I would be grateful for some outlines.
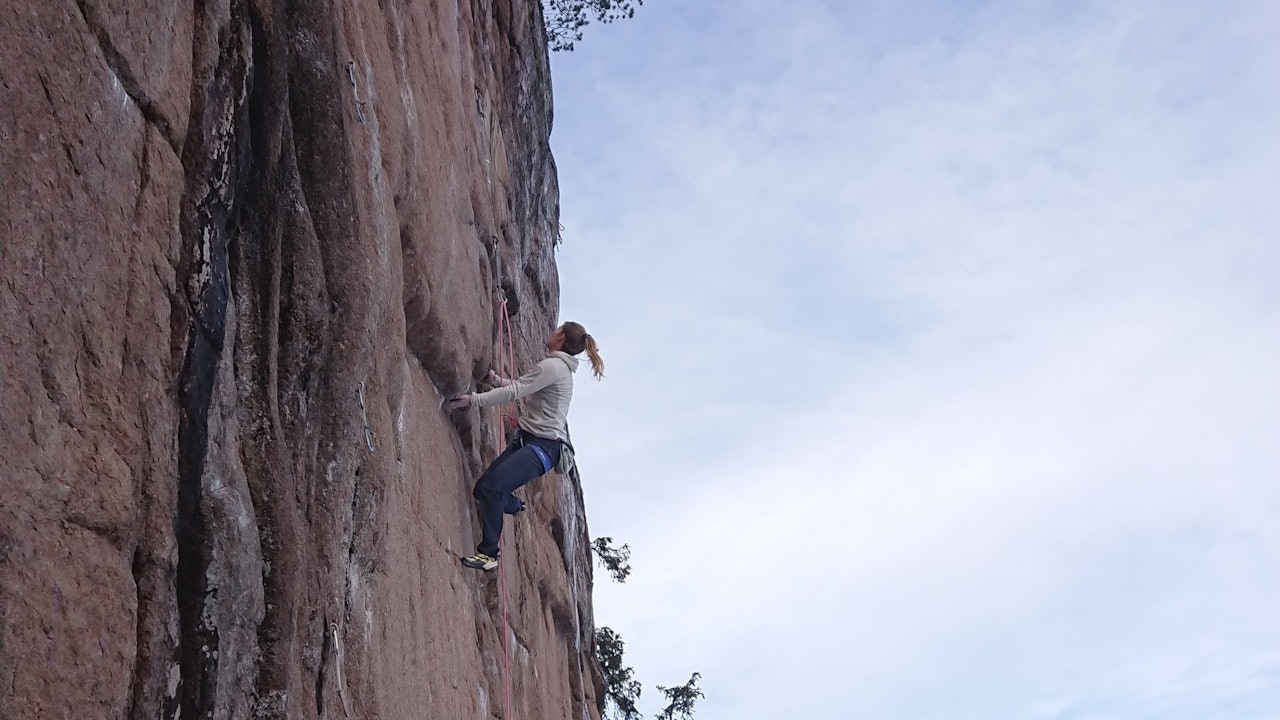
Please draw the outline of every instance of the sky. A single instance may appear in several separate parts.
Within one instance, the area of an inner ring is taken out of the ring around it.
[[[592,533],[631,546],[633,575],[622,585],[596,570],[596,622],[621,634],[649,718],[663,706],[656,685],[674,686],[701,672],[697,720],[808,718],[908,720],[1274,720],[1280,717],[1280,41],[1280,5],[1269,1],[1089,2],[647,0],[630,21],[589,26],[576,51],[553,56],[554,150],[561,184],[561,317],[583,322],[600,344],[608,376],[598,384],[580,376],[570,417]]]

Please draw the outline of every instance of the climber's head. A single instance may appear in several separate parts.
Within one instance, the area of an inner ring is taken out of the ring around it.
[[[580,323],[567,321],[558,328],[547,341],[547,350],[560,350],[570,355],[576,355],[586,350],[596,379],[603,378],[603,361],[598,352],[596,342]]]

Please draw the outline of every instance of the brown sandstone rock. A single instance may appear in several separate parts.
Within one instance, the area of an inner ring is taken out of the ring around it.
[[[476,473],[502,445],[495,416],[447,417],[440,401],[481,377],[493,361],[500,298],[513,300],[519,359],[532,363],[557,315],[557,186],[548,143],[551,95],[538,3],[521,0],[478,0],[468,3],[222,1],[10,0],[0,5],[0,612],[0,718],[250,717],[501,718],[504,689],[499,579],[459,567],[478,535],[469,492]],[[513,715],[530,718],[598,718],[599,675],[592,659],[591,566],[581,493],[575,479],[550,475],[525,490],[531,511],[509,524],[505,542]]]

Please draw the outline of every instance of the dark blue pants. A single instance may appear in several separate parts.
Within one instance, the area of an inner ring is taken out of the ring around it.
[[[505,513],[514,513],[520,508],[520,500],[513,495],[513,491],[544,474],[558,462],[561,447],[559,442],[526,434],[516,438],[488,468],[476,483],[472,494],[479,504],[479,514],[482,530],[482,538],[477,548],[478,552],[497,558]],[[543,458],[533,449],[534,444],[538,446],[547,457],[550,466],[544,465]]]

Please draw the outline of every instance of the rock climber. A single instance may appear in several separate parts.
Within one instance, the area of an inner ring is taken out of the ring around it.
[[[476,554],[460,559],[465,566],[488,571],[497,567],[504,513],[515,514],[524,508],[523,503],[512,494],[514,490],[550,471],[559,462],[564,444],[568,442],[567,415],[573,392],[573,375],[580,361],[575,356],[586,350],[596,380],[603,378],[603,363],[595,341],[580,323],[566,321],[550,335],[545,344],[549,356],[519,378],[512,380],[490,373],[490,379],[498,386],[486,392],[456,396],[448,401],[447,409],[454,410],[471,406],[486,407],[510,403],[522,398],[528,398],[524,412],[519,420],[515,439],[493,462],[477,481],[472,495],[478,502],[482,536]]]

